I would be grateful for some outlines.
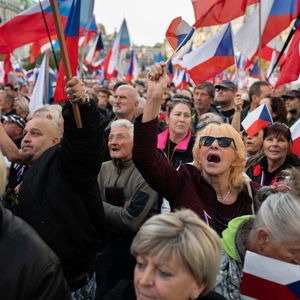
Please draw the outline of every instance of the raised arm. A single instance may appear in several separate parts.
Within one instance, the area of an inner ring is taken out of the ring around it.
[[[241,116],[243,104],[244,100],[242,98],[240,93],[236,93],[234,100],[234,107],[235,111],[232,120],[231,124],[239,133],[241,129]]]

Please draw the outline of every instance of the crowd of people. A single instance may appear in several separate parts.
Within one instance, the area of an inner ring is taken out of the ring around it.
[[[29,111],[30,87],[25,84],[18,88],[11,84],[0,85],[0,191],[2,196],[0,207],[0,265],[4,275],[0,278],[0,290],[5,299],[139,299],[181,300],[196,299],[241,299],[240,288],[246,251],[300,265],[300,159],[291,152],[292,138],[290,128],[300,118],[300,90],[274,91],[267,81],[257,81],[251,85],[247,94],[240,91],[232,81],[224,80],[215,85],[209,82],[179,90],[170,83],[166,71],[166,64],[162,62],[151,67],[145,80],[129,83],[106,80],[102,85],[86,83],[74,77],[66,83],[67,100],[63,103],[46,104]],[[274,122],[252,135],[246,132],[240,123],[261,104],[267,104]],[[82,121],[82,128],[77,128],[72,107],[78,105]]]

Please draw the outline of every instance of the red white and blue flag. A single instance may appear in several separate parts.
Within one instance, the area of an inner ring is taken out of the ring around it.
[[[247,132],[248,136],[253,136],[258,132],[266,127],[273,122],[271,115],[266,104],[261,104],[263,105],[258,106],[255,110],[249,113],[245,119],[241,123],[246,132]]]
[[[289,26],[291,22],[297,15],[298,10],[297,5],[297,0],[261,0],[261,30],[262,34],[261,41],[262,48],[276,36]],[[257,51],[260,41],[258,23],[259,25],[259,7],[257,7],[255,11],[247,21],[241,28],[235,37],[235,44],[238,49],[249,59],[253,57]]]
[[[195,84],[199,84],[213,77],[217,74],[226,69],[235,63],[233,46],[231,25],[230,23],[226,25],[215,35],[199,47],[184,56],[181,65],[182,67],[186,68],[191,77]]]
[[[292,138],[292,147],[291,151],[298,156],[299,159],[300,157],[300,119],[297,120],[299,121],[297,121],[292,125],[290,129]]]
[[[80,10],[81,4],[81,0],[73,0],[72,6],[70,11],[70,15],[67,22],[64,33],[66,38],[66,48],[69,55],[70,67],[71,67],[72,75],[75,77],[78,64],[78,50],[79,30]],[[67,99],[67,96],[64,90],[65,86],[65,80],[64,82],[65,72],[63,62],[61,61],[57,80],[54,97],[54,102],[59,102]]]
[[[126,82],[131,82],[133,78],[136,78],[138,74],[138,69],[136,57],[134,49],[132,49],[130,57],[129,67],[128,71],[126,75]]]
[[[9,54],[5,54],[4,57],[4,62],[3,66],[4,72],[4,83],[8,83],[8,77],[10,72],[14,70],[13,69],[11,61],[11,55]]]
[[[196,28],[223,24],[227,23],[232,20],[241,16],[244,15],[247,5],[248,5],[247,0],[191,0],[193,7],[194,11],[195,19],[196,20],[194,25]]]
[[[22,12],[4,24],[0,28],[0,53],[2,54],[11,52],[16,48],[20,47],[26,44],[34,42],[48,37],[48,35],[39,3],[37,4]],[[81,3],[80,24],[80,31],[83,35],[84,30],[89,26],[94,6],[94,0],[86,0]],[[49,32],[51,36],[56,34],[56,31],[50,3],[50,0],[45,0],[41,2],[43,9],[45,18],[48,26]],[[57,3],[62,24],[65,25],[69,15],[73,0],[58,0]]]
[[[168,28],[166,32],[166,37],[171,46],[175,52],[177,52],[190,40],[194,33],[195,29],[196,28],[192,27],[185,21],[180,17],[176,17],[171,23]]]
[[[249,74],[250,77],[258,78],[259,80],[260,76],[260,71],[259,64],[259,60],[256,60],[256,61],[253,66]]]
[[[247,251],[244,264],[241,291],[242,299],[252,300],[256,299],[263,300],[296,300],[300,298],[300,270],[299,266],[264,256],[248,251]]]
[[[127,25],[125,18],[122,23],[121,27],[117,35],[112,48],[109,51],[106,57],[104,64],[105,68],[106,78],[111,78],[115,77],[115,74],[117,70],[117,68],[119,53],[122,50],[130,47],[130,40]]]

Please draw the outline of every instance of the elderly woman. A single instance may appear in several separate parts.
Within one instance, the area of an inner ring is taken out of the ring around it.
[[[247,173],[252,180],[262,185],[270,185],[275,183],[283,170],[287,169],[293,166],[300,167],[300,161],[295,155],[290,152],[291,144],[291,134],[290,130],[286,124],[282,123],[274,122],[264,129],[263,140],[263,149],[264,155],[258,163],[250,167],[247,171]]]
[[[284,184],[273,187],[263,187],[259,193],[262,199],[269,195],[262,204],[256,216],[245,216],[234,219],[230,222],[228,227],[222,234],[222,242],[224,250],[222,254],[221,267],[217,280],[215,290],[229,300],[236,300],[241,299],[240,292],[240,286],[243,266],[246,250],[279,260],[295,264],[300,264],[300,194],[299,185],[300,179],[299,172],[294,170],[295,175],[290,174],[290,187]],[[293,191],[292,194],[289,190]]]
[[[148,75],[148,96],[142,120],[138,119],[135,124],[135,133],[133,157],[136,166],[151,187],[166,198],[170,203],[172,209],[184,207],[194,210],[205,222],[211,226],[220,234],[226,228],[229,221],[238,216],[251,213],[252,200],[250,195],[255,192],[254,186],[247,185],[242,173],[246,156],[246,151],[240,136],[229,124],[209,124],[198,134],[193,150],[194,163],[181,165],[178,171],[165,162],[156,149],[157,139],[156,133],[157,117],[162,96],[166,86],[167,79],[164,62],[152,67]]]
[[[182,98],[177,98],[175,97],[171,99],[167,108],[167,114],[166,121],[168,128],[158,135],[157,147],[168,162],[171,165],[175,168],[179,167],[180,163],[185,163],[193,161],[192,149],[194,144],[194,139],[192,135],[191,128],[192,117],[191,119],[192,111],[192,105],[190,101],[186,99]]]
[[[219,238],[215,231],[205,224],[195,213],[190,210],[182,210],[174,213],[170,213],[157,215],[146,221],[137,234],[133,241],[131,248],[131,252],[136,258],[136,264],[134,274],[134,291],[129,289],[133,284],[129,282],[120,283],[117,288],[112,291],[103,299],[124,299],[129,300],[136,299],[140,300],[147,299],[174,300],[205,299],[225,299],[216,293],[210,293],[215,283],[215,278],[220,266],[220,252],[221,250]]]

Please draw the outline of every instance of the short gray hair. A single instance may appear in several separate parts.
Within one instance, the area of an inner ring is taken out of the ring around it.
[[[135,256],[142,254],[154,256],[161,261],[165,259],[174,258],[187,269],[198,283],[203,283],[207,284],[205,291],[206,293],[213,288],[216,276],[219,270],[220,264],[220,256],[221,246],[219,237],[216,232],[202,221],[193,211],[186,209],[171,213],[161,214],[152,217],[143,225],[135,237],[131,246],[131,253]]]
[[[200,117],[198,122],[205,122],[209,121],[210,122],[216,122],[223,123],[224,121],[222,117],[218,114],[217,113],[207,112],[209,113],[205,113],[200,116],[202,117]]]
[[[289,192],[284,191],[270,194],[262,204],[258,212],[253,225],[253,228],[257,230],[262,227],[266,228],[270,234],[270,239],[276,243],[289,242],[293,241],[295,238],[300,236],[300,198]]]
[[[121,127],[127,128],[129,132],[130,137],[133,138],[134,132],[134,127],[133,125],[129,120],[125,119],[120,119],[113,121],[111,124],[111,129]]]

